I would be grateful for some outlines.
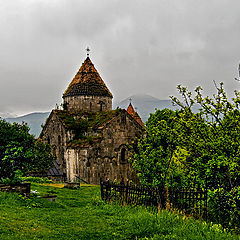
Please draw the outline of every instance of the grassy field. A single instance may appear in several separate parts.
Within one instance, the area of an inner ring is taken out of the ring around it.
[[[158,239],[215,239],[219,240],[224,239],[240,239],[239,237],[228,234],[217,225],[210,225],[202,222],[187,218],[164,211],[159,214],[149,212],[143,208],[124,207],[106,204],[101,201],[99,187],[88,185],[83,186],[78,190],[74,190],[62,188],[63,185],[44,185],[33,183],[32,190],[36,190],[41,194],[57,194],[57,202],[50,202],[47,200],[37,198],[25,199],[15,194],[10,194],[0,193],[0,240],[15,239],[47,239],[51,240],[58,239],[86,239],[90,240],[95,239]]]

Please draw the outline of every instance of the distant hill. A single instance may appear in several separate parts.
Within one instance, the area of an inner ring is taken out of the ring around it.
[[[153,97],[149,95],[143,94],[135,94],[137,95],[133,95],[120,102],[116,104],[114,104],[114,108],[118,107],[126,109],[128,107],[130,100],[129,102],[130,97],[132,99],[131,101],[134,108],[137,108],[137,111],[141,117],[144,123],[145,122],[146,122],[150,114],[155,112],[155,109],[162,109],[166,108],[175,110],[176,108],[177,107],[173,106],[171,100],[161,100],[157,98]]]
[[[138,94],[129,97],[126,99],[116,104],[113,104],[113,108],[119,107],[124,109],[128,109],[127,108],[129,104],[129,99],[131,98],[132,105],[136,108],[144,123],[145,122],[146,122],[150,114],[150,113],[154,113],[156,108],[159,109],[169,108],[170,109],[176,109],[176,107],[172,106],[171,100],[161,100],[152,96],[143,94]],[[23,116],[12,118],[5,118],[5,120],[11,123],[15,122],[20,123],[24,122],[27,123],[30,128],[30,133],[38,137],[41,131],[42,130],[41,125],[45,123],[46,120],[50,113],[51,112],[34,112],[36,113],[31,113]]]
[[[41,131],[42,130],[41,125],[45,123],[45,121],[49,115],[51,113],[49,112],[35,112],[37,113],[32,113],[22,116],[14,118],[5,118],[5,120],[11,123],[15,122],[20,123],[25,122],[23,123],[27,123],[30,128],[30,133],[34,135],[36,136],[34,137],[38,137]]]

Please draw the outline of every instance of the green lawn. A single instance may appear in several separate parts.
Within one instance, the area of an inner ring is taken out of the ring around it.
[[[52,202],[37,198],[25,199],[15,194],[10,194],[0,193],[0,240],[15,239],[19,240],[22,239],[68,239],[66,240],[75,239],[141,239],[200,239],[240,239],[239,237],[230,235],[223,231],[219,226],[206,224],[192,219],[185,219],[175,214],[164,211],[159,215],[149,212],[143,208],[124,207],[106,204],[100,200],[100,189],[96,186],[83,186],[78,190],[74,190],[50,186],[46,186],[34,183],[32,183],[32,190],[37,190],[40,194],[49,193],[57,194],[57,202]]]

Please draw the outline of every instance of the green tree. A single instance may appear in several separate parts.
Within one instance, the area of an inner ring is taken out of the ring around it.
[[[199,121],[192,121],[192,131],[189,137],[182,136],[182,145],[188,152],[188,162],[192,162],[189,168],[189,172],[196,176],[197,180],[202,183],[206,181],[209,191],[209,212],[213,220],[220,222],[225,226],[232,227],[240,227],[237,220],[240,216],[240,166],[240,110],[239,106],[240,100],[240,96],[239,92],[235,91],[235,97],[229,100],[221,82],[219,87],[215,84],[217,91],[212,97],[203,97],[201,87],[195,89],[195,96],[193,99],[191,94],[186,88],[179,86],[178,89],[184,100],[184,106],[176,97],[172,97],[172,100],[186,111],[186,102],[190,102],[199,106],[199,118],[203,120],[204,124],[199,125]],[[185,133],[189,130],[189,126],[182,131]],[[188,144],[185,139],[189,139]]]
[[[162,110],[157,110],[155,114],[151,114],[146,124],[147,128],[146,132],[142,138],[138,141],[137,145],[133,149],[133,156],[132,161],[133,167],[137,170],[138,176],[141,182],[145,184],[156,185],[160,185],[165,182],[169,177],[169,173],[172,172],[173,166],[172,160],[174,155],[174,153],[177,149],[177,129],[178,129],[176,120],[178,113],[168,109]]]
[[[203,97],[199,86],[195,91],[196,95],[193,99],[191,93],[184,87],[179,86],[178,89],[184,100],[184,106],[176,97],[172,97],[173,102],[181,106],[184,112],[191,111],[191,117],[186,117],[181,123],[183,127],[181,130],[181,140],[179,141],[189,154],[188,159],[192,164],[189,166],[200,181],[204,181],[207,176],[208,182],[211,186],[219,185],[224,186],[225,189],[230,189],[237,185],[240,179],[240,125],[240,115],[239,106],[240,96],[238,92],[235,92],[235,97],[230,101],[229,101],[223,88],[223,84],[222,82],[218,88],[216,85],[217,93],[212,98],[208,97]],[[191,108],[194,104],[198,104],[199,112],[194,114]],[[187,102],[191,102],[191,107],[187,106]]]
[[[240,93],[235,90],[235,97],[230,100],[227,97],[221,82],[219,87],[215,84],[217,93],[210,97],[203,97],[201,86],[195,89],[194,96],[186,87],[178,86],[178,88],[181,98],[171,97],[173,103],[179,106],[180,110],[173,111],[169,110],[157,110],[155,114],[152,114],[146,124],[147,126],[145,137],[139,140],[137,145],[133,150],[133,165],[137,171],[141,182],[153,185],[161,183],[167,185],[181,185],[195,183],[199,183],[203,188],[207,183],[209,191],[209,209],[211,214],[215,220],[219,221],[226,226],[234,226],[238,225],[238,219],[240,215]]]
[[[34,171],[43,172],[47,170],[53,163],[53,155],[52,157],[50,146],[43,143],[39,141],[35,140],[33,135],[29,134],[29,129],[27,125],[14,123],[12,124],[0,119],[0,181],[6,178],[10,179],[12,182],[15,177],[16,173],[26,174]]]

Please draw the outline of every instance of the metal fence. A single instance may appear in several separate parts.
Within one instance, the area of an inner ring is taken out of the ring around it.
[[[171,188],[167,189],[163,187],[154,187],[143,185],[134,185],[127,182],[125,185],[124,183],[118,184],[109,181],[101,182],[101,196],[103,200],[110,202],[115,202],[124,205],[141,205],[148,206],[152,207],[156,209],[176,209],[184,213],[197,217],[201,217],[207,220],[207,193],[206,189],[203,189],[198,186],[188,188],[177,189]]]

